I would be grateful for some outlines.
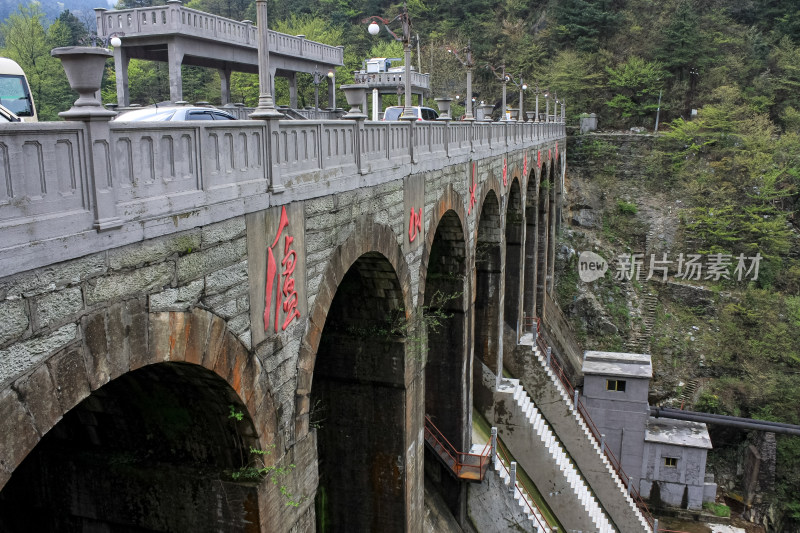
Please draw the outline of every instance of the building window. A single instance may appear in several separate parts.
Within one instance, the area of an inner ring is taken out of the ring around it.
[[[678,462],[678,458],[672,457],[664,457],[664,466],[676,468]]]
[[[610,391],[625,392],[626,388],[626,380],[607,380],[607,384],[606,389]]]

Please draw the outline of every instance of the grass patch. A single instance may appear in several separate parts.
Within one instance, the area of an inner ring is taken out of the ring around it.
[[[709,511],[718,517],[730,517],[731,512],[730,508],[726,505],[712,502],[703,502],[703,508]]]

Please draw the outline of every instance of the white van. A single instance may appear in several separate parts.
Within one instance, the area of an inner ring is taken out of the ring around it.
[[[27,79],[23,70],[14,60],[7,58],[0,58],[0,104],[22,120],[24,122],[38,122],[36,110]]]

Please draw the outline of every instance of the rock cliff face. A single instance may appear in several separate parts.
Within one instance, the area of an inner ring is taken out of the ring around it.
[[[701,253],[682,231],[681,216],[687,204],[681,189],[652,177],[663,173],[667,161],[654,136],[643,134],[599,134],[569,136],[563,231],[557,244],[556,285],[560,306],[576,330],[582,348],[652,354],[654,374],[648,403],[700,410],[713,409],[717,391],[712,385],[729,374],[714,362],[723,309],[743,302],[738,285],[729,292],[712,287],[711,282],[681,279],[675,275],[680,254]],[[744,434],[726,432],[709,427],[715,446],[714,473],[722,493],[734,493],[754,504],[743,518],[766,526],[768,531],[783,531],[785,516],[772,501],[775,488],[775,441],[767,438],[748,443]],[[579,259],[581,251],[595,252],[609,263],[605,276],[590,282],[581,281]],[[670,263],[666,274],[653,267],[660,259]]]

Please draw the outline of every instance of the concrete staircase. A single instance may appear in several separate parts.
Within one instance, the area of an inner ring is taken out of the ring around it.
[[[679,402],[679,408],[690,408],[694,402],[694,398],[698,388],[701,379],[695,377],[690,380],[684,387],[678,400]]]
[[[615,528],[622,533],[652,531],[651,527],[628,492],[624,483],[600,448],[583,418],[576,410],[573,401],[569,396],[558,378],[548,364],[545,357],[534,344],[534,340],[532,334],[526,334],[520,341],[516,349],[528,353],[527,359],[519,352],[517,359],[524,361],[524,368],[517,369],[525,389],[530,392],[541,414],[559,438],[576,467],[582,474]]]
[[[517,482],[517,489],[508,492],[513,492],[513,496],[522,511],[523,515],[530,521],[530,526],[538,533],[550,533],[554,530],[549,527],[547,522],[539,510],[537,505],[529,494],[521,488],[521,484]],[[508,487],[511,482],[509,470],[511,466],[501,459],[498,454],[495,458],[492,465],[495,473],[499,476],[501,483]]]
[[[646,293],[643,299],[643,310],[642,314],[643,326],[641,330],[632,331],[630,338],[626,344],[627,349],[632,353],[649,353],[650,345],[650,340],[652,335],[658,301],[657,295],[650,293]]]
[[[534,479],[545,500],[567,530],[613,532],[614,528],[587,484],[544,418],[517,379],[503,379],[497,391],[495,401],[499,408],[496,414],[498,430],[512,454],[526,470],[535,474]],[[504,411],[504,415],[499,415],[499,411]]]
[[[552,530],[542,517],[535,505],[526,505],[527,496],[522,496],[519,490],[509,490],[509,476],[508,472],[499,458],[495,458],[482,483],[472,483],[468,485],[468,505],[471,527],[468,531],[474,531],[478,533],[518,532],[537,533],[548,533],[557,532],[557,528]],[[536,509],[535,515],[531,513],[531,509]]]

